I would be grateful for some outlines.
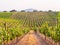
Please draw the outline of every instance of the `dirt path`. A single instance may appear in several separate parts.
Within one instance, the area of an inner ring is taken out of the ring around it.
[[[31,30],[28,34],[23,37],[16,45],[48,45],[45,41],[36,34],[35,33],[35,32]]]

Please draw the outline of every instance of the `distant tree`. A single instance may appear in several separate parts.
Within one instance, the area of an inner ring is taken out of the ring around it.
[[[52,10],[48,10],[48,12],[52,12]]]
[[[25,10],[21,10],[21,12],[25,12]]]
[[[14,9],[9,12],[18,12]]]
[[[41,9],[39,12],[43,12]]]
[[[8,11],[4,11],[2,12],[6,12]]]
[[[33,12],[39,12],[37,10],[33,10]]]

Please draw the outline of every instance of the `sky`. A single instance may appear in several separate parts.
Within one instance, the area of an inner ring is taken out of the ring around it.
[[[18,10],[22,10],[31,8],[39,10],[47,11],[47,10],[60,11],[60,0],[0,0],[0,11],[7,10],[5,11],[9,11],[13,9]]]

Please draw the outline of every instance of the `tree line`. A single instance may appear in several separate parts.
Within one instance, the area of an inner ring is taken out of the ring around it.
[[[18,11],[14,9],[13,9],[9,11],[4,10],[4,11],[1,12],[27,12],[24,10]],[[45,11],[41,11],[43,10],[37,11],[39,10],[33,10],[33,12],[56,12],[51,10]]]

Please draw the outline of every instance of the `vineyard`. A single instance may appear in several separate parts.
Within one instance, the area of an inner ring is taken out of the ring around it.
[[[7,44],[11,41],[15,39],[16,39],[16,43],[18,40],[18,38],[26,34],[31,30],[34,30],[36,33],[39,32],[44,35],[45,35],[45,40],[47,36],[48,37],[52,39],[53,39],[53,41],[57,42],[55,43],[60,43],[60,13],[58,12],[0,12],[0,45],[5,45],[7,42]]]

